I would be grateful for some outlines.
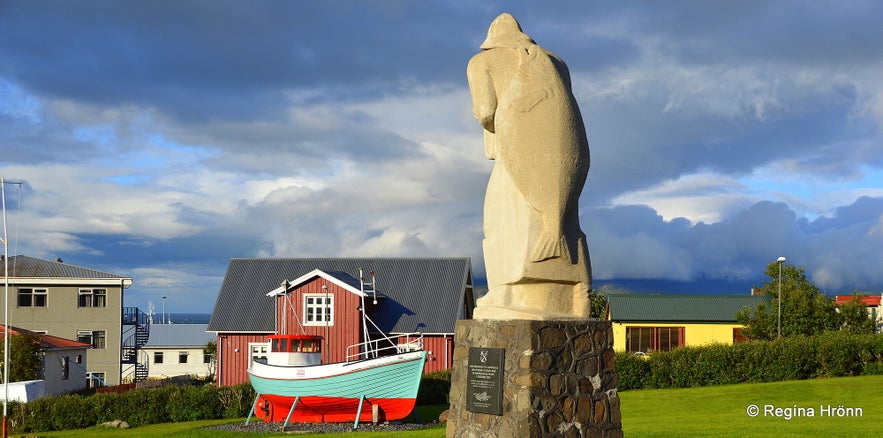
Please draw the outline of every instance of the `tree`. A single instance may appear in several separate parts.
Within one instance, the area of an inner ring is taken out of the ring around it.
[[[204,357],[208,359],[207,363],[209,380],[213,380],[215,372],[216,360],[217,347],[216,342],[212,341],[208,341],[203,349],[203,353]]]
[[[846,303],[839,305],[841,329],[850,332],[860,334],[873,334],[876,328],[876,324],[874,320],[870,318],[866,306],[862,301],[863,296],[854,291],[852,298]]]
[[[41,354],[41,338],[36,334],[27,332],[14,334],[10,330],[10,354],[9,371],[10,375],[9,382],[14,382],[40,379],[42,369]],[[0,337],[0,352],[4,347],[4,341]],[[0,374],[2,374],[2,357],[0,357]]]
[[[766,305],[762,304],[758,304],[754,310],[748,307],[744,307],[735,315],[737,322],[745,326],[741,333],[745,338],[755,340],[770,340],[776,337],[777,333],[777,314],[775,310],[771,313],[767,311]]]
[[[830,330],[835,330],[839,325],[840,318],[836,312],[833,301],[820,292],[818,288],[806,278],[805,268],[783,263],[781,267],[781,318],[782,336],[806,335],[811,336]],[[760,287],[765,294],[772,296],[770,307],[757,305],[752,315],[751,309],[742,309],[736,316],[737,321],[746,327],[742,334],[750,339],[773,339],[778,336],[779,316],[779,262],[771,262],[764,272],[771,278]]]
[[[590,317],[594,319],[601,320],[605,319],[606,315],[607,307],[607,301],[606,296],[602,293],[598,291],[594,290],[590,290],[589,294],[590,310]]]

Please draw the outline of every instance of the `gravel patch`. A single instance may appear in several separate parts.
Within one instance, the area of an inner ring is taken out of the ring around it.
[[[352,432],[370,432],[387,431],[392,432],[419,429],[434,425],[435,423],[426,424],[393,422],[373,424],[371,423],[360,423],[357,428],[353,428],[353,423],[291,423],[282,430],[282,423],[267,423],[259,420],[253,421],[246,425],[242,422],[232,423],[210,427],[207,429],[217,430],[247,432],[280,432],[282,431],[292,433],[329,433]]]

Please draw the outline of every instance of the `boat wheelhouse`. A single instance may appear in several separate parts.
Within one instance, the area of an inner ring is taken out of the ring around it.
[[[289,335],[268,335],[270,348],[267,354],[267,365],[294,366],[308,366],[321,364],[321,351],[322,337],[311,335]]]

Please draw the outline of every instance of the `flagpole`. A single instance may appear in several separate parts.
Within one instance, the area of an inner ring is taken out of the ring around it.
[[[9,394],[8,390],[9,364],[9,307],[8,303],[9,297],[8,242],[7,222],[6,211],[6,185],[4,177],[0,176],[0,191],[2,191],[3,236],[4,254],[4,331],[3,385],[4,389],[2,428],[2,438],[8,438],[8,406]]]
[[[9,266],[7,216],[6,207],[6,184],[12,184],[17,185],[21,188],[22,182],[17,181],[11,182],[7,182],[4,177],[0,176],[0,198],[2,198],[2,202],[3,232],[2,241],[4,248],[3,260],[4,270],[4,333],[3,338],[4,342],[3,355],[3,406],[2,429],[2,438],[8,438],[8,428],[9,376],[9,359],[10,355],[9,334]]]

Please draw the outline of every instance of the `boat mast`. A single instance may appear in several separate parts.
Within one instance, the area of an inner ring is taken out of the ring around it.
[[[376,295],[376,279],[374,271],[370,271],[369,273],[371,277],[370,282],[366,282],[362,268],[359,268],[359,272],[361,288],[361,295],[360,299],[361,304],[360,308],[362,323],[363,335],[366,348],[365,354],[365,358],[373,357],[377,357],[378,349],[376,342],[371,342],[368,323],[374,324],[367,315],[367,311],[365,303],[365,297],[370,290],[374,297],[374,304],[377,304]]]

